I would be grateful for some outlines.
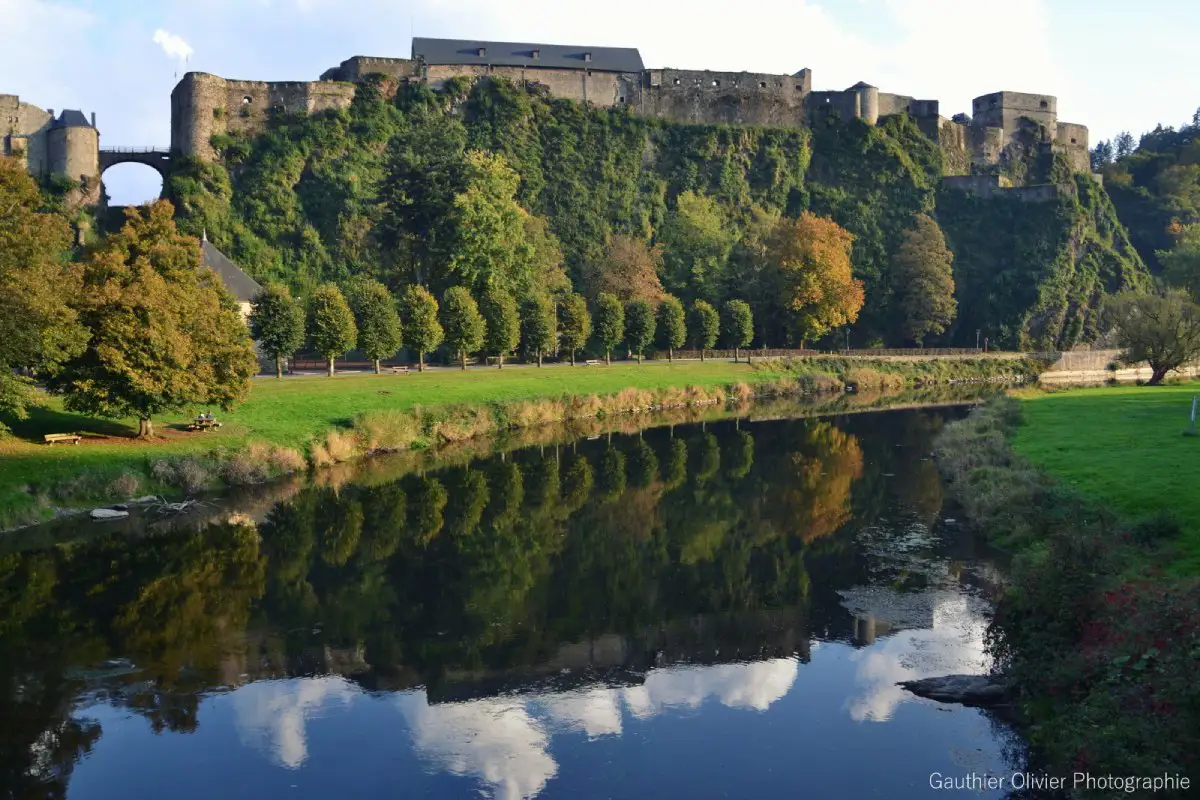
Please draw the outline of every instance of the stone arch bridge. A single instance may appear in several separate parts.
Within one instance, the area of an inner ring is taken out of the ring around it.
[[[100,147],[99,152],[99,167],[101,174],[110,167],[124,163],[139,163],[149,166],[159,172],[165,181],[170,162],[170,151],[168,147]]]

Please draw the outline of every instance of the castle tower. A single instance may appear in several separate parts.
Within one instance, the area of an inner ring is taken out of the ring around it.
[[[861,81],[846,91],[855,93],[858,97],[858,117],[868,124],[873,126],[877,124],[879,117],[879,89]]]
[[[98,132],[94,125],[79,110],[64,110],[51,125],[47,137],[47,147],[49,158],[49,171],[53,174],[66,176],[78,184],[67,199],[73,204],[94,204],[99,202],[101,191],[100,181]]]

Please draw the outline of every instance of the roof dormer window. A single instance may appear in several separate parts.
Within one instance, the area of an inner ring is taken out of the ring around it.
[[[585,62],[591,62],[592,60],[592,53],[590,52],[586,52],[583,54],[583,58]]]
[[[480,58],[486,56],[487,52],[485,47],[479,47],[477,50],[477,54]]]
[[[536,60],[540,59],[540,49],[533,49],[531,55],[532,59]]]

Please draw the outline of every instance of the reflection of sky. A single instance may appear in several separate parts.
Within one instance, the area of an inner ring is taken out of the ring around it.
[[[899,704],[913,698],[896,682],[956,673],[970,674],[986,672],[989,664],[984,648],[985,618],[969,598],[959,595],[943,595],[933,602],[931,629],[906,630],[879,641],[873,647],[856,652],[852,658],[857,661],[856,680],[859,693],[849,701],[849,710],[853,720],[882,722],[890,719]]]
[[[650,671],[640,687],[592,688],[560,693],[478,699],[462,702],[429,704],[423,691],[397,693],[392,700],[410,728],[414,750],[429,766],[452,774],[475,777],[486,786],[490,795],[507,800],[537,796],[559,769],[549,747],[551,732],[581,732],[592,738],[623,733],[623,709],[642,721],[674,709],[696,709],[712,699],[729,708],[763,711],[789,692],[797,676],[798,662],[786,659],[697,667],[675,667]],[[340,677],[323,677],[247,684],[233,693],[232,700],[241,741],[265,754],[275,764],[297,769],[307,758],[306,720],[339,705],[347,705],[359,689]]]
[[[343,678],[330,676],[286,681],[267,681],[252,683],[239,688],[232,697],[238,732],[244,744],[260,750],[274,763],[291,769],[299,768],[308,755],[306,721],[333,705],[347,705],[358,689]]]

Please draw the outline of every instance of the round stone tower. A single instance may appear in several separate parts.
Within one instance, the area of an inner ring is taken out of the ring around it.
[[[849,89],[858,95],[859,117],[868,124],[873,126],[877,124],[879,116],[879,89],[864,82],[860,82]]]
[[[47,144],[50,172],[70,178],[76,184],[67,201],[77,204],[93,204],[99,202],[101,190],[100,181],[98,132],[93,124],[79,110],[64,110],[52,124],[48,133]]]

